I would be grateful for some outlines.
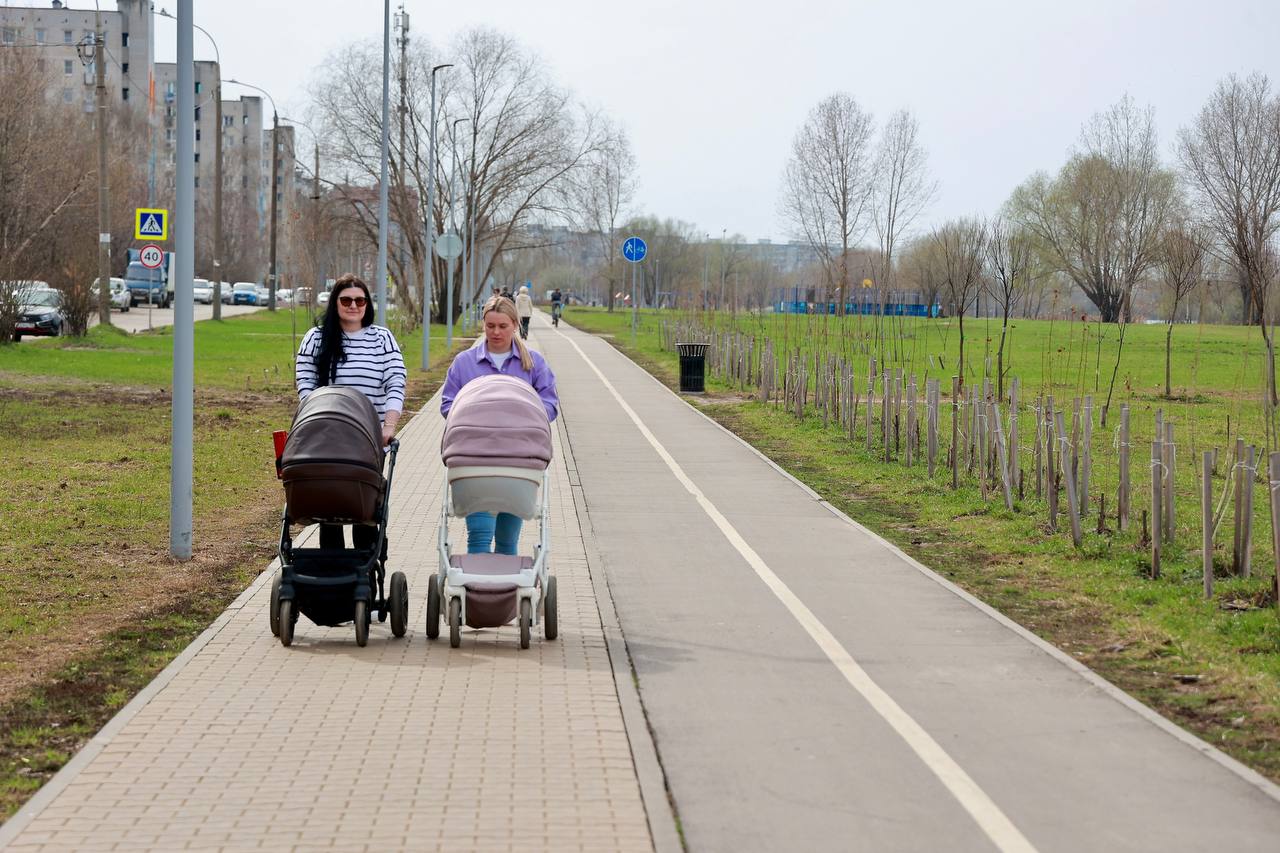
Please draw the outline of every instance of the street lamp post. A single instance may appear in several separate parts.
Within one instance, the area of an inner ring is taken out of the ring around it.
[[[274,312],[276,308],[277,274],[277,187],[279,158],[278,141],[279,115],[274,100],[265,89],[230,78],[227,82],[249,88],[262,93],[271,102],[273,111],[273,121],[271,143],[272,173],[271,177],[270,236],[269,283],[269,301],[268,310]]]
[[[218,81],[215,87],[215,116],[217,131],[215,142],[214,240],[213,262],[214,272],[214,281],[212,301],[212,315],[214,320],[221,320],[221,311],[223,216],[222,198],[223,182],[223,126],[221,90],[221,71],[220,52],[216,41],[207,30],[193,23],[193,28],[203,33],[209,40],[215,52],[215,59],[218,69]],[[175,18],[168,10],[162,9],[156,14],[168,18]]]
[[[422,305],[423,339],[421,357],[421,369],[426,370],[429,365],[430,317],[430,304],[433,291],[434,241],[435,230],[434,213],[435,158],[436,144],[436,75],[440,70],[452,67],[452,63],[433,66],[431,74],[431,87],[426,215],[425,219],[426,241]]]
[[[456,233],[456,225],[454,221],[455,183],[457,168],[456,128],[459,123],[469,121],[469,118],[461,118],[453,121],[451,126],[450,137],[452,152],[452,164],[450,173],[449,196],[449,221],[451,233]],[[453,332],[453,260],[449,259],[447,270],[447,295],[446,299],[447,319],[447,349],[452,350]]]

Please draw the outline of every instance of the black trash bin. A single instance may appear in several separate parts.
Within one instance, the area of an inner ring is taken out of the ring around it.
[[[703,393],[705,389],[705,357],[709,345],[705,343],[676,343],[679,359],[680,389],[681,393]]]

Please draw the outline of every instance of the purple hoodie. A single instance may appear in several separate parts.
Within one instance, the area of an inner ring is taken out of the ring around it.
[[[531,371],[525,371],[522,367],[517,349],[513,341],[511,353],[500,370],[490,357],[485,340],[481,338],[474,346],[456,356],[448,371],[442,392],[441,415],[447,417],[458,393],[467,383],[481,376],[496,375],[500,374],[524,380],[530,384],[538,394],[546,410],[548,421],[554,421],[558,412],[558,398],[554,375],[539,352],[529,350],[534,365]]]

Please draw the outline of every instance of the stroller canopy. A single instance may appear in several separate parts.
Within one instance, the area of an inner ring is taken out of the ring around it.
[[[469,381],[458,393],[450,410],[443,433],[441,451],[444,463],[451,468],[465,466],[505,466],[541,470],[546,468],[552,457],[551,427],[544,406],[536,390],[523,380],[503,375],[488,375]]]
[[[382,490],[383,453],[379,418],[371,402],[358,389],[328,386],[317,389],[298,408],[281,457],[281,467],[289,513],[294,522],[337,521],[348,523],[375,521]]]

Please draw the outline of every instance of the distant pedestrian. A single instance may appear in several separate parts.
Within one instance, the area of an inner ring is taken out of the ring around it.
[[[374,324],[375,311],[368,286],[355,275],[345,274],[334,284],[321,326],[309,330],[303,339],[296,356],[295,379],[300,403],[318,388],[331,385],[352,387],[362,392],[374,406],[382,426],[383,445],[391,442],[403,409],[406,372],[400,347],[389,329]],[[322,548],[344,548],[342,525],[320,525],[320,544]],[[352,527],[355,547],[371,547],[377,537],[377,527],[356,525]]]
[[[501,296],[510,300],[514,298],[511,290],[509,286],[503,286],[502,290],[500,294]]]
[[[529,326],[533,310],[533,303],[529,291],[529,287],[526,285],[521,287],[515,301],[520,323],[520,337],[527,340]]]

